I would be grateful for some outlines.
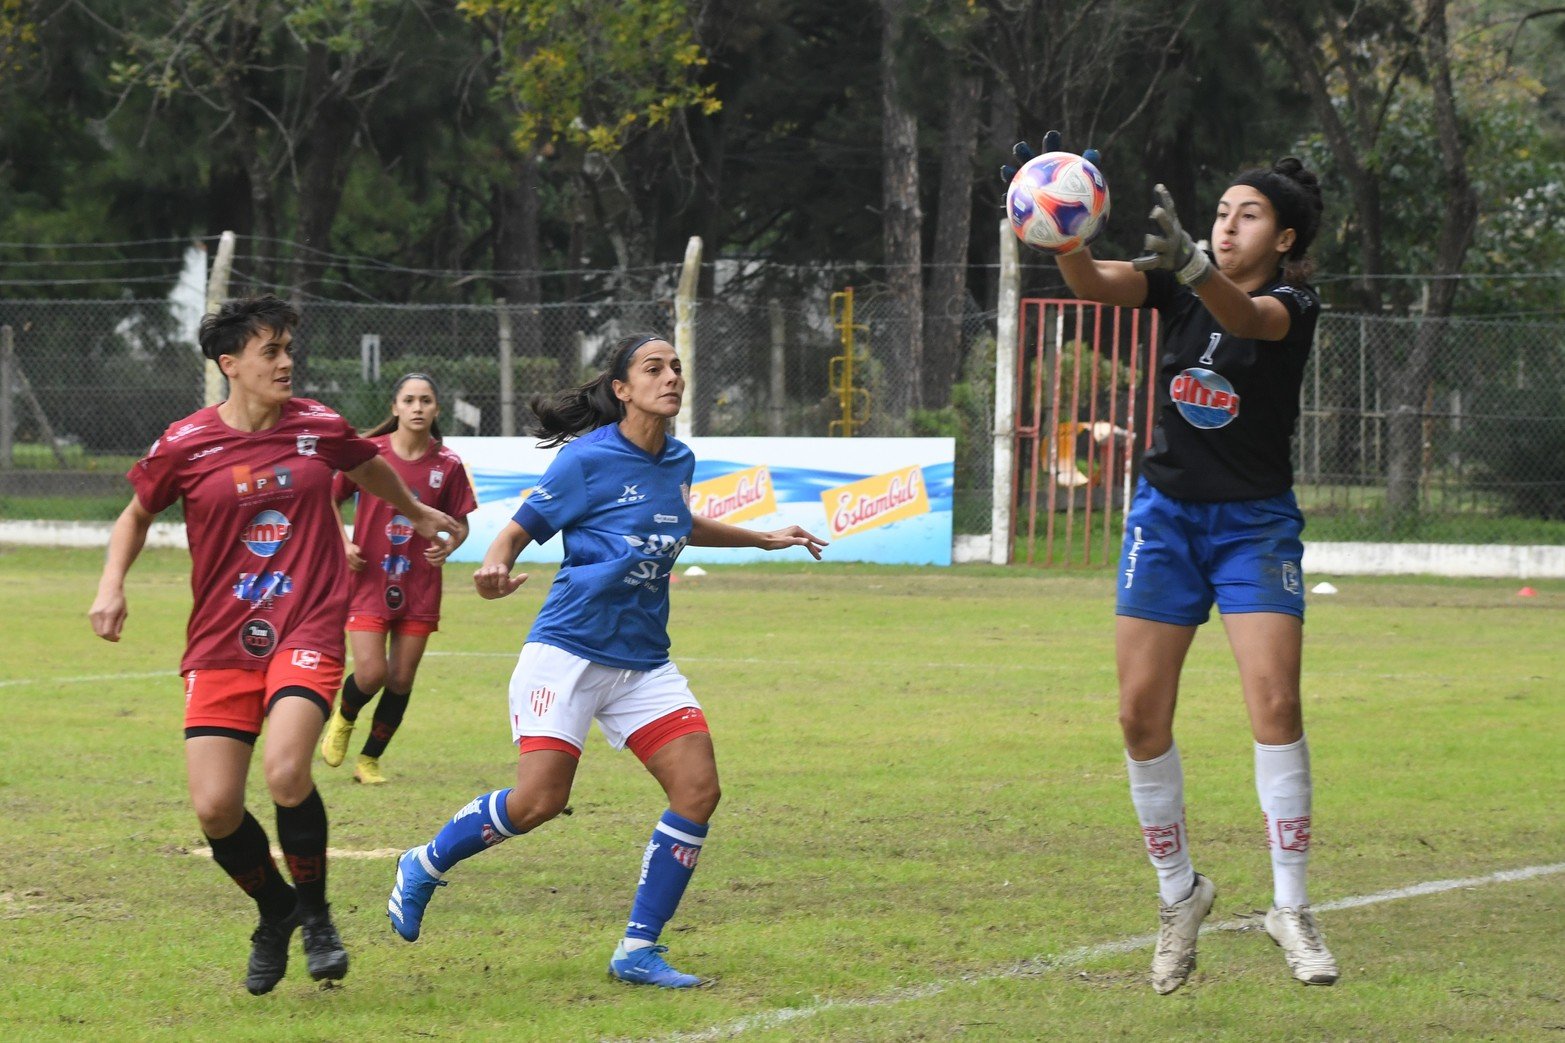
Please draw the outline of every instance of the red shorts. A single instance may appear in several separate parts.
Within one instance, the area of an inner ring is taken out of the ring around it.
[[[644,764],[659,750],[673,740],[688,734],[709,733],[710,729],[700,707],[686,707],[674,711],[639,728],[629,736],[626,744]],[[543,750],[556,750],[568,753],[579,759],[582,751],[566,740],[550,736],[523,736],[517,743],[520,754]]]
[[[286,649],[278,652],[264,670],[226,669],[196,669],[186,673],[185,734],[212,734],[255,737],[260,734],[264,718],[278,692],[287,687],[302,687],[318,697],[318,702],[329,715],[336,694],[342,683],[344,666],[342,662],[309,649]]]
[[[426,636],[438,630],[437,621],[411,620],[388,620],[383,617],[361,614],[355,614],[348,617],[346,629],[350,632],[393,633],[406,636]]]

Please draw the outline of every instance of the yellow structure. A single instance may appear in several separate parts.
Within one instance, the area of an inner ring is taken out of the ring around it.
[[[830,300],[831,315],[844,353],[832,358],[829,365],[829,387],[837,395],[842,417],[829,423],[828,435],[851,437],[868,421],[870,414],[870,398],[867,390],[855,384],[856,365],[868,361],[866,357],[858,355],[855,340],[856,331],[868,332],[868,326],[854,324],[853,319],[854,290],[851,286],[843,291],[832,294]]]

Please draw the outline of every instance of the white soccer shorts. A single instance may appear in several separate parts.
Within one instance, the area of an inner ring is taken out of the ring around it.
[[[591,723],[595,718],[613,749],[624,749],[630,736],[645,725],[683,708],[701,708],[690,689],[688,681],[671,662],[649,671],[624,670],[595,663],[552,645],[531,642],[524,644],[509,685],[509,708],[513,743],[528,735],[559,738],[583,750]]]

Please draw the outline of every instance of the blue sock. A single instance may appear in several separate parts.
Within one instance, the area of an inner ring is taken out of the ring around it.
[[[667,809],[661,817],[645,850],[641,874],[626,932],[626,938],[655,942],[667,922],[674,914],[694,870],[709,827],[683,818]]]
[[[437,871],[444,873],[459,862],[518,834],[505,812],[505,804],[510,788],[475,797],[445,824],[426,848],[426,856]]]

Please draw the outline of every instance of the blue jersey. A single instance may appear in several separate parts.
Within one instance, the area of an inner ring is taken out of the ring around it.
[[[557,532],[563,533],[565,558],[527,640],[552,645],[599,664],[622,669],[649,670],[668,662],[669,576],[691,533],[692,519],[688,503],[695,459],[688,446],[670,437],[656,458],[625,438],[616,424],[608,424],[566,444],[513,517],[535,542],[545,543]]]

